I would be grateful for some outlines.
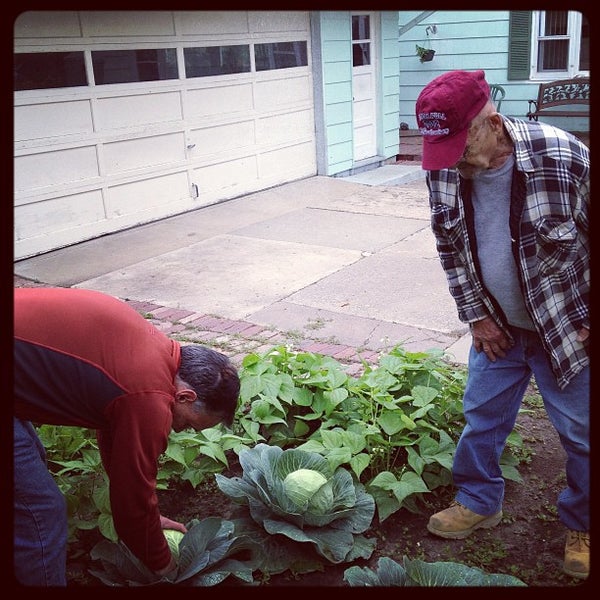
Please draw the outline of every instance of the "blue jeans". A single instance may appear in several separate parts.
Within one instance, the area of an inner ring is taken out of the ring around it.
[[[477,514],[489,516],[501,510],[504,494],[504,484],[499,463],[508,436],[513,429],[522,400],[532,374],[541,394],[548,417],[558,433],[567,456],[566,467],[566,488],[560,492],[557,502],[559,519],[570,530],[589,531],[590,440],[589,423],[590,399],[589,366],[582,371],[562,390],[558,387],[540,339],[536,333],[516,328],[511,328],[516,343],[507,353],[505,358],[497,358],[496,362],[489,361],[484,352],[477,353],[471,346],[468,368],[468,376],[463,405],[466,424],[458,443],[453,463],[453,480],[457,489],[456,500]]]
[[[30,422],[14,418],[14,570],[17,583],[28,586],[66,586],[67,509],[65,499],[47,468],[45,451],[34,428]]]

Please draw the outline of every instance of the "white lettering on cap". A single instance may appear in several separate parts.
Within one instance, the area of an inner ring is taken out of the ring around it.
[[[428,129],[423,127],[419,130],[422,135],[427,136],[437,136],[448,135],[450,132],[449,128],[437,129]]]
[[[426,113],[419,113],[419,119],[423,120],[432,119],[436,119],[445,120],[446,118],[446,113],[442,112],[430,112]]]
[[[446,121],[446,112],[435,112],[427,112],[419,113],[419,119],[421,122],[421,126],[419,129],[420,133],[425,136],[442,136],[447,135],[451,132],[448,127],[442,127],[441,123]]]

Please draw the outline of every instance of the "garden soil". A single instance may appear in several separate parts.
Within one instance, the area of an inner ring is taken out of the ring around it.
[[[556,499],[565,482],[565,455],[555,431],[547,418],[538,398],[532,409],[527,401],[516,423],[524,441],[524,455],[527,461],[518,468],[524,482],[507,481],[502,522],[494,529],[478,530],[465,540],[448,540],[432,536],[425,527],[430,514],[446,507],[452,499],[452,489],[446,489],[424,506],[422,515],[401,510],[379,523],[376,517],[366,536],[376,538],[376,546],[370,559],[357,561],[352,564],[376,570],[378,557],[386,556],[401,563],[403,556],[428,562],[446,561],[457,562],[482,569],[489,573],[502,573],[516,576],[529,586],[554,587],[576,587],[586,584],[562,573],[565,538],[565,530],[557,518]],[[233,518],[239,510],[219,489],[213,479],[194,488],[187,482],[171,490],[158,491],[161,514],[184,523],[210,516]],[[304,574],[295,574],[288,571],[268,578],[255,574],[256,584],[266,591],[268,587],[310,586],[315,587],[348,587],[342,577],[350,564],[327,564],[323,570]],[[71,588],[102,584],[86,571],[91,566],[88,553],[99,538],[97,533],[88,532],[69,549],[68,577]],[[232,576],[218,587],[244,585]],[[236,465],[223,475],[230,476],[237,475]]]

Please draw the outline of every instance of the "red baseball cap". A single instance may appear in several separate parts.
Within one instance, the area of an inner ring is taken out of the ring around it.
[[[416,102],[416,115],[418,127],[423,137],[422,166],[423,170],[437,170],[449,168],[456,164],[464,152],[469,127],[473,119],[482,109],[490,98],[490,90],[483,70],[472,71],[454,70],[441,75],[431,81],[421,92]]]

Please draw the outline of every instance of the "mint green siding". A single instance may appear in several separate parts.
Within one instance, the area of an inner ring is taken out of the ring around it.
[[[489,83],[499,84],[507,91],[501,107],[502,114],[524,119],[529,108],[528,100],[536,98],[540,81],[529,80],[530,64],[530,22],[527,11],[516,11],[516,15],[507,10],[487,11],[463,10],[438,10],[434,11],[399,11],[400,89],[399,108],[400,122],[405,122],[410,129],[416,129],[415,102],[422,88],[430,81],[442,73],[456,69],[472,70],[483,69]],[[583,131],[589,126],[586,119],[572,119],[552,120],[556,125],[568,128],[572,131]],[[436,54],[432,62],[420,63],[415,48],[416,44],[436,49]],[[435,34],[426,35],[426,29],[435,25]],[[413,21],[413,27],[407,27]],[[426,17],[419,21],[420,16]]]
[[[332,176],[351,172],[355,166],[353,155],[352,40],[350,11],[324,11],[311,13],[311,21],[315,101],[315,125],[317,140],[317,170],[319,175]],[[399,83],[398,11],[374,12],[372,27],[377,29],[376,65],[377,71],[377,155],[373,160],[375,166],[395,157],[398,151],[399,104]]]
[[[399,67],[398,22],[398,12],[381,12],[381,30],[380,35],[381,45],[379,54],[381,67],[380,74],[380,87],[381,104],[380,111],[383,130],[382,135],[382,148],[381,152],[384,158],[394,157],[399,151],[398,140],[399,118],[399,88],[400,82]]]
[[[317,147],[317,151],[326,152],[324,175],[329,175],[352,168],[352,75],[351,52],[351,21],[349,12],[342,11],[338,12],[322,12],[318,13],[321,51],[323,122],[325,148]],[[319,126],[317,122],[316,126],[318,131]]]

